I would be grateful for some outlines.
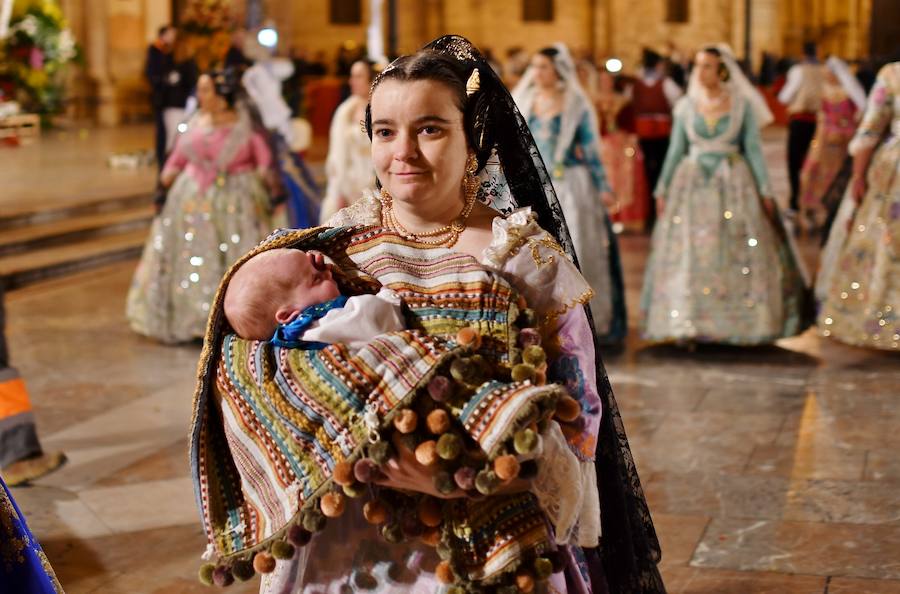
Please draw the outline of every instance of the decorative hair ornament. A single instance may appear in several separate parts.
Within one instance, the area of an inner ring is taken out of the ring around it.
[[[471,97],[475,93],[480,90],[480,74],[477,66],[472,72],[466,83],[466,93],[467,97]]]

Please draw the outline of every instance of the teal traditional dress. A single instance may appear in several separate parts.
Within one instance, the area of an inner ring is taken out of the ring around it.
[[[664,212],[653,231],[651,254],[646,269],[642,300],[644,316],[643,336],[652,341],[689,341],[740,344],[762,344],[799,333],[803,328],[803,311],[806,295],[805,281],[797,259],[781,224],[776,225],[766,216],[760,197],[772,194],[761,148],[758,126],[746,100],[734,94],[730,112],[711,122],[696,111],[692,97],[683,97],[676,106],[671,142],[655,194],[665,198]]]
[[[553,185],[567,222],[583,274],[595,292],[595,296],[590,305],[600,343],[617,343],[624,338],[627,326],[622,273],[617,243],[606,210],[600,199],[600,192],[610,191],[600,156],[597,125],[589,112],[590,105],[578,105],[581,101],[569,101],[564,113],[545,119],[531,113],[527,121],[540,153],[553,178]]]
[[[0,594],[61,594],[63,590],[39,544],[26,525],[25,520],[2,479],[0,477]]]

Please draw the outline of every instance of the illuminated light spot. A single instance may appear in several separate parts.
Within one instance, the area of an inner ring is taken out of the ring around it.
[[[671,318],[676,318],[680,315],[679,314],[678,310],[672,310],[670,313]]]
[[[859,283],[854,281],[854,282],[851,283],[851,289],[855,290],[859,289],[860,285]]]
[[[756,238],[749,238],[747,244],[748,242],[748,246],[752,247],[756,247],[758,244],[758,242]]]
[[[635,155],[636,151],[633,147],[626,147],[625,151],[624,152],[626,156],[626,157],[631,158]]]
[[[179,133],[183,133],[187,131],[188,127],[186,122],[182,122],[177,125],[177,130]]]
[[[824,321],[825,324],[828,325],[832,325],[833,323],[833,319],[830,317],[826,317]]]
[[[203,263],[203,258],[198,256],[194,256],[190,258],[190,264],[194,266],[201,266]]]
[[[842,300],[843,299],[847,299],[848,297],[848,293],[846,292],[841,292],[840,296]]]
[[[704,287],[702,290],[702,291],[704,295],[708,295],[711,294],[711,289],[708,287]]]
[[[236,244],[239,243],[240,239],[240,236],[237,234],[233,234],[231,237],[231,241]]]
[[[897,341],[900,340],[900,334],[894,334],[891,339]]]
[[[827,337],[831,335],[831,332],[828,330],[824,330],[823,333],[823,335]]]
[[[189,276],[190,281],[195,283],[199,282],[200,277],[198,273],[191,273]]]
[[[673,223],[676,224],[680,224],[682,221],[681,217],[676,215],[676,216],[673,217]]]
[[[227,243],[221,243],[219,246],[219,248],[221,252],[225,252],[228,250],[228,246]]]
[[[892,310],[892,306],[890,305],[886,305],[884,309],[885,312],[891,312]]]
[[[208,311],[210,308],[210,304],[205,302],[201,305],[202,310],[204,311]]]
[[[726,220],[728,220],[732,219],[733,215],[732,211],[726,210],[723,215]]]
[[[866,228],[865,225],[860,224],[859,226],[858,224],[857,230],[862,233],[863,232],[864,232]]]
[[[189,286],[189,284],[187,280],[185,280],[181,282],[180,285],[182,289],[187,289]]]
[[[186,241],[192,241],[192,240],[194,237],[194,233],[189,231],[190,232],[185,233],[184,237]]]
[[[611,58],[606,61],[605,66],[607,70],[611,73],[617,73],[621,71],[623,67],[623,64],[621,60],[617,58]]]
[[[886,325],[886,321],[883,319],[882,319],[878,321],[879,326],[883,326],[882,327]]]
[[[741,271],[743,275],[748,275],[750,272],[750,268],[748,267],[743,267]]]

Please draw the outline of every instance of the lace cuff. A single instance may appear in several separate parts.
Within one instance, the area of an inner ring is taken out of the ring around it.
[[[587,547],[596,547],[599,541],[600,525],[599,497],[596,480],[596,473],[593,462],[581,461],[572,453],[558,424],[552,421],[543,436],[543,452],[539,462],[539,471],[532,484],[532,491],[538,499],[543,510],[554,527],[557,544],[574,544]]]
[[[381,225],[381,205],[375,193],[371,191],[366,191],[361,199],[350,205],[340,210],[327,220],[324,225],[330,227],[335,227],[361,225],[373,225],[377,226]]]
[[[595,295],[587,282],[557,242],[537,224],[536,219],[530,208],[522,208],[515,211],[505,218],[499,216],[493,220],[493,240],[483,253],[483,263],[502,272],[525,298],[529,305],[541,315],[543,324],[549,323],[574,307],[587,303]]]

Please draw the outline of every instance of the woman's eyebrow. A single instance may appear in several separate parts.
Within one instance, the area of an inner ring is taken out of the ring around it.
[[[437,115],[425,115],[413,120],[413,124],[419,125],[426,123],[433,123],[450,124],[454,121]],[[372,121],[372,125],[393,125],[395,124],[394,120],[383,118]]]

